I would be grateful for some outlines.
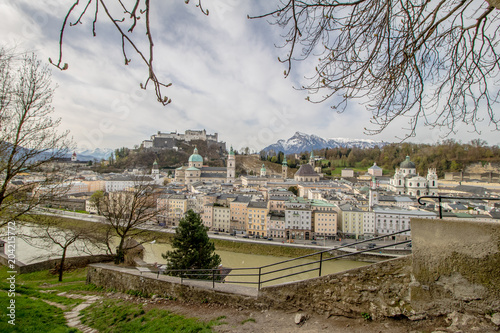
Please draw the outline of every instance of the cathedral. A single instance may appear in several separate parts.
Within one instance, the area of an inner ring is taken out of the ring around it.
[[[438,177],[435,169],[429,168],[426,179],[416,173],[416,165],[411,161],[409,156],[406,156],[406,160],[401,163],[399,168],[396,168],[394,176],[390,181],[389,190],[398,194],[404,194],[415,197],[419,197],[425,195],[437,195],[438,191]]]
[[[209,167],[203,166],[203,157],[197,153],[199,149],[195,148],[193,153],[189,158],[187,166],[178,167],[175,171],[175,181],[184,184],[192,184],[198,182],[229,183],[234,183],[235,179],[235,156],[232,146],[227,159],[227,167]]]

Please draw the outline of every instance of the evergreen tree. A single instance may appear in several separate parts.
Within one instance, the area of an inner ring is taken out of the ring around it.
[[[171,270],[186,269],[215,269],[221,264],[221,259],[219,255],[214,253],[215,247],[209,238],[206,229],[203,225],[199,214],[195,213],[193,210],[189,210],[184,217],[180,221],[173,240],[172,246],[175,250],[169,251],[161,256],[168,260],[167,269]],[[189,276],[193,278],[205,278],[210,276],[196,275],[198,276]],[[171,275],[181,275],[172,271]]]

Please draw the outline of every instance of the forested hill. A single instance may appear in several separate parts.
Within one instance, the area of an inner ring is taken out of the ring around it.
[[[226,152],[222,152],[217,146],[213,145],[208,146],[206,141],[197,140],[193,141],[189,144],[182,142],[177,142],[178,150],[170,149],[145,149],[143,148],[131,149],[124,147],[115,150],[112,156],[108,159],[108,163],[100,165],[98,171],[103,172],[119,172],[125,169],[136,168],[141,168],[150,169],[156,160],[160,169],[166,168],[171,169],[187,164],[189,156],[191,156],[195,147],[197,148],[200,155],[204,157],[204,164],[211,166],[225,166],[224,156]]]
[[[415,163],[418,173],[423,174],[427,173],[428,168],[436,168],[439,175],[443,176],[445,172],[465,171],[468,166],[480,162],[484,164],[500,165],[500,146],[488,146],[484,141],[477,139],[465,144],[460,143],[453,140],[448,140],[435,144],[398,143],[388,144],[382,147],[366,148],[338,148],[315,150],[313,155],[324,158],[323,165],[328,164],[334,169],[347,167],[368,168],[372,166],[374,162],[385,170],[393,172],[406,157],[410,156],[411,161]],[[288,164],[302,163],[309,159],[309,153],[302,153],[297,161],[293,155],[287,155]],[[281,163],[283,154],[278,152],[278,155],[266,157],[271,161]]]

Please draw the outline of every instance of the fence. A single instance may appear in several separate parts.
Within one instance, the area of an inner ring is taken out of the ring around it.
[[[231,275],[229,276],[228,268],[206,269],[195,269],[167,270],[160,273],[181,277],[181,283],[183,279],[190,279],[207,280],[212,281],[214,288],[216,283],[227,283],[256,285],[259,290],[264,284],[281,280],[298,275],[317,271],[319,276],[321,276],[324,262],[344,258],[362,253],[376,251],[382,249],[399,245],[411,243],[411,239],[360,250],[331,257],[330,256],[333,251],[340,250],[344,248],[355,247],[362,244],[389,237],[410,231],[410,229],[406,229],[397,232],[325,250],[295,258],[286,260],[276,263],[258,267],[240,268],[230,269]],[[310,262],[295,264],[298,260],[313,258],[317,259]]]

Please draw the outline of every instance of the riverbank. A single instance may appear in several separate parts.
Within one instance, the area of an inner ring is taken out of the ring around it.
[[[214,243],[216,250],[262,255],[270,255],[291,258],[311,254],[317,252],[317,250],[308,248],[303,248],[295,246],[276,246],[269,244],[262,244],[254,242],[240,242],[236,239],[232,240],[217,239],[212,237],[211,239]],[[104,232],[106,228],[104,224],[73,218],[53,216],[51,217],[57,220],[59,226],[63,228],[71,228],[77,226],[96,230]],[[174,236],[173,233],[163,231],[143,229],[141,233],[141,238],[150,240],[154,240],[159,243],[164,243],[171,244]],[[36,216],[26,216],[21,220],[28,223],[38,224]]]
[[[274,256],[288,258],[294,258],[312,254],[329,248],[311,244],[294,244],[263,240],[242,239],[238,237],[230,236],[209,234],[217,251],[229,251],[239,253]],[[99,216],[86,215],[81,217],[82,214],[72,213],[66,217],[58,216],[52,216],[52,218],[57,219],[61,226],[70,228],[76,225],[104,231],[105,227],[99,219]],[[174,235],[174,231],[169,229],[161,228],[157,226],[145,225],[141,234],[142,239],[155,240],[157,242],[171,244]],[[411,251],[403,251],[406,253],[399,253],[399,251],[394,254],[387,253],[385,251],[358,254],[354,256],[349,256],[346,260],[351,260],[369,262],[376,262],[397,257],[411,253]],[[355,251],[356,250],[347,248],[342,250],[335,250],[323,255],[327,258]],[[32,223],[37,223],[36,218],[28,216],[22,220]],[[319,256],[314,256],[310,259],[319,259]]]

